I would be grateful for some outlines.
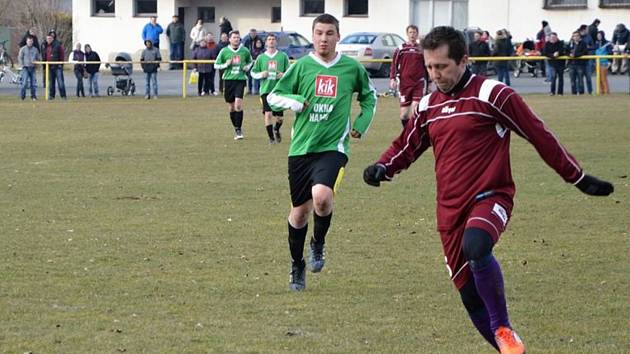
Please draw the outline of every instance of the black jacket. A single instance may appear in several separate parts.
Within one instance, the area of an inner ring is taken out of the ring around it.
[[[231,24],[229,20],[226,19],[223,23],[219,25],[220,29],[220,34],[224,33],[229,34],[232,30],[233,29]]]
[[[620,24],[615,28],[611,42],[615,44],[623,45],[628,43],[630,39],[630,32],[624,25]]]
[[[489,47],[487,43],[483,41],[476,41],[469,44],[469,56],[476,57],[481,57],[490,56],[490,51]]]
[[[585,42],[581,41],[576,44],[575,42],[571,41],[569,44],[567,51],[569,56],[575,57],[579,57],[584,55],[588,55],[588,49]],[[569,65],[586,66],[587,62],[586,60],[569,60]]]
[[[100,68],[100,64],[86,64],[86,71],[91,74],[98,73]],[[86,53],[86,61],[101,61],[100,57],[99,56],[95,51],[91,51],[90,53]]]
[[[33,38],[33,46],[39,49],[41,49],[40,46],[40,44],[38,40],[38,37],[34,35],[30,35],[30,33],[28,30],[20,42],[19,45],[20,48],[26,45],[26,41],[28,36],[32,36]]]
[[[566,55],[566,46],[563,41],[559,41],[555,43],[545,42],[545,44],[542,51],[542,55],[550,58],[549,64],[556,69],[563,69],[566,64],[566,60],[562,59],[555,59],[554,53],[558,52],[560,54],[557,56],[562,56]]]

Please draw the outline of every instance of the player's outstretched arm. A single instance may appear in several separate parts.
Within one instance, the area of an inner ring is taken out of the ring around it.
[[[299,67],[298,69],[299,62],[291,65],[283,77],[279,80],[274,88],[267,98],[269,104],[274,111],[282,111],[288,109],[290,109],[298,113],[303,111],[307,105],[306,98],[298,93],[299,83],[300,78],[299,75]]]
[[[353,132],[352,136],[355,138],[361,138],[366,134],[373,120],[375,114],[377,101],[377,93],[372,83],[366,70],[359,64],[358,71],[359,76],[357,82],[359,86],[354,89],[359,93],[357,98],[360,103],[361,111],[357,118],[355,120],[353,126]]]
[[[614,192],[614,186],[609,182],[601,180],[596,177],[586,174],[574,185],[584,193],[589,195],[598,196],[608,196]]]

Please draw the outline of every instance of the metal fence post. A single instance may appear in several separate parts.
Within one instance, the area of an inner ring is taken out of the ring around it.
[[[44,85],[45,91],[45,100],[48,101],[49,99],[49,84],[50,86],[49,77],[49,64],[50,63],[46,62],[45,67],[45,81]]]
[[[186,80],[187,76],[187,61],[185,60],[183,61],[182,80],[182,98],[184,98],[185,99],[187,95],[187,84]]]
[[[599,96],[600,94],[600,86],[601,70],[601,66],[599,58],[597,59],[596,60],[596,95]]]

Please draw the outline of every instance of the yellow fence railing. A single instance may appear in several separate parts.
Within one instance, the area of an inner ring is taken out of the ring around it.
[[[83,62],[86,64],[130,64],[135,65],[145,63],[170,64],[183,64],[182,77],[182,98],[187,98],[188,74],[188,64],[214,64],[215,60],[183,60],[181,61],[157,61],[153,62],[127,61],[122,62],[118,61],[112,62]],[[564,60],[595,60],[596,66],[596,94],[600,96],[600,82],[601,70],[600,59],[630,59],[630,55],[586,55],[588,56],[575,57],[563,56],[553,59]],[[468,57],[471,62],[483,61],[487,62],[504,61],[517,61],[521,60],[532,61],[536,61],[549,60],[550,58],[543,56],[512,56],[508,57]],[[46,100],[49,100],[49,92],[48,87],[50,83],[50,65],[71,64],[77,64],[73,63],[60,61],[53,62],[42,61],[34,63],[44,65],[45,69],[45,82],[44,84]],[[363,59],[359,62],[366,63],[392,63],[391,59]]]

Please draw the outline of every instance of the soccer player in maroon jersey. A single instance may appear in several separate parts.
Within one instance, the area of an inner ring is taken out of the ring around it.
[[[503,278],[499,264],[492,254],[492,249],[505,229],[512,210],[515,188],[511,173],[509,151],[511,131],[531,143],[545,162],[567,182],[589,195],[606,196],[614,191],[613,185],[584,173],[579,164],[514,90],[499,82],[474,75],[466,68],[467,60],[465,41],[462,33],[450,27],[435,27],[422,41],[428,72],[438,90],[422,98],[412,120],[375,164],[367,167],[364,172],[364,182],[377,187],[381,181],[391,180],[396,174],[407,168],[430,147],[434,149],[437,186],[437,223],[450,276],[456,287],[474,325],[487,341],[502,353],[525,353],[525,347],[510,325],[504,291]]]
[[[409,119],[410,113],[414,111],[420,100],[427,91],[428,87],[427,72],[425,66],[423,51],[419,44],[418,39],[419,32],[417,26],[413,25],[409,25],[406,29],[408,41],[394,51],[390,73],[390,87],[393,91],[398,85],[400,97],[400,115],[401,123],[404,127]]]

